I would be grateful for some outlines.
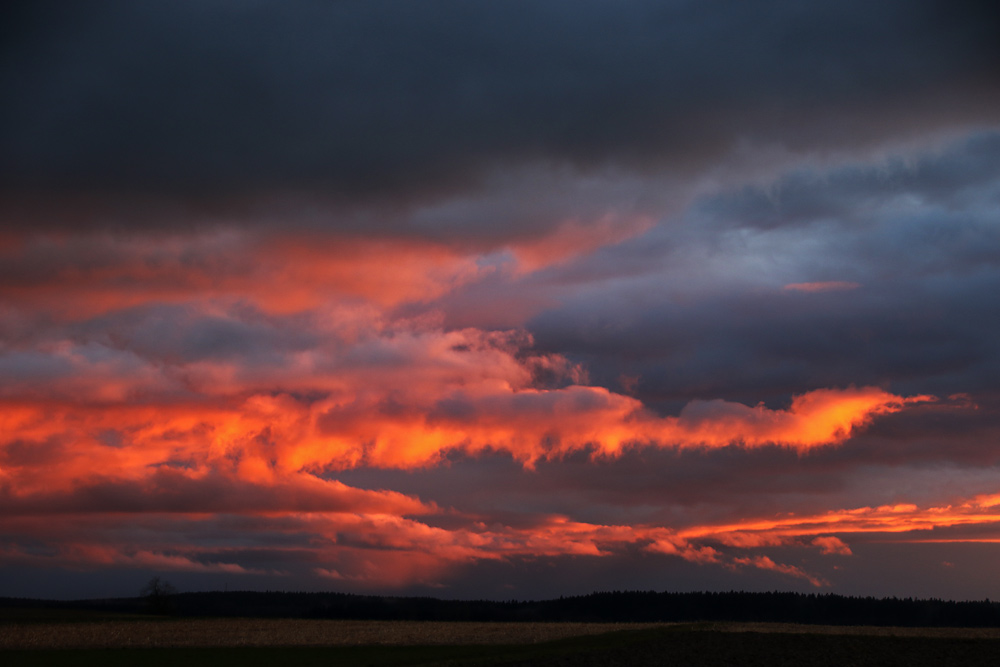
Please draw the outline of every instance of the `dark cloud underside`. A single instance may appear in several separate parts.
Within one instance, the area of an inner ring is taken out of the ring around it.
[[[806,6],[793,2],[741,3],[577,2],[570,13],[562,2],[390,2],[274,3],[193,2],[16,4],[7,9],[9,40],[0,73],[4,95],[0,173],[9,187],[213,194],[266,187],[311,188],[348,196],[454,185],[473,170],[498,161],[564,160],[584,165],[610,161],[641,165],[665,160],[676,166],[713,158],[739,141],[776,142],[795,148],[836,147],[922,131],[938,119],[979,122],[994,109],[1000,50],[995,42],[996,9],[989,2],[841,2]]]

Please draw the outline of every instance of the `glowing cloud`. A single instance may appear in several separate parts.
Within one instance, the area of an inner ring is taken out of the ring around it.
[[[840,539],[834,536],[821,536],[812,540],[811,544],[820,548],[821,552],[828,555],[834,554],[839,555],[852,555],[852,551],[848,545]]]
[[[749,565],[764,570],[770,570],[794,577],[805,579],[811,584],[816,587],[828,586],[830,582],[814,576],[795,566],[777,563],[767,556],[756,556],[754,557],[742,557],[733,559],[732,566],[738,566]]]
[[[147,476],[154,466],[180,466],[191,471],[221,471],[255,483],[269,483],[300,471],[368,467],[408,468],[434,465],[451,450],[478,455],[486,451],[506,451],[526,464],[583,450],[614,457],[626,446],[707,447],[778,445],[803,450],[841,441],[876,416],[893,412],[930,397],[901,397],[873,388],[816,391],[795,398],[787,411],[716,401],[690,404],[678,417],[659,418],[648,413],[637,400],[596,387],[574,386],[550,390],[516,389],[498,378],[480,377],[477,381],[459,374],[465,383],[418,384],[393,390],[368,385],[348,394],[343,387],[323,398],[308,401],[289,393],[261,394],[170,404],[77,403],[66,401],[3,401],[2,473],[16,492],[42,486],[77,483],[99,469],[124,480]],[[345,378],[329,378],[331,388]]]

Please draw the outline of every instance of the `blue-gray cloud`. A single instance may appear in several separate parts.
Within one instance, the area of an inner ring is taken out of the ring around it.
[[[478,169],[498,162],[565,161],[581,165],[628,164],[635,168],[707,162],[745,141],[781,145],[793,150],[831,149],[911,136],[942,125],[994,120],[1000,57],[991,28],[998,16],[989,3],[936,1],[802,5],[781,0],[746,5],[717,2],[633,2],[624,7],[600,2],[578,2],[569,13],[562,2],[354,2],[238,3],[221,0],[208,2],[99,2],[71,8],[62,3],[14,3],[6,11],[10,33],[0,71],[6,99],[0,117],[0,172],[8,187],[185,195],[189,201],[268,188],[315,189],[340,197],[447,189],[468,183]],[[141,202],[122,215],[142,216]]]

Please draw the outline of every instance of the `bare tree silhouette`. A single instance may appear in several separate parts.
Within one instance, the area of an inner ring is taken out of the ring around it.
[[[168,582],[162,579],[158,576],[154,576],[145,585],[140,592],[140,596],[145,599],[149,609],[152,613],[159,614],[169,614],[173,612],[172,598],[177,592],[176,588]]]

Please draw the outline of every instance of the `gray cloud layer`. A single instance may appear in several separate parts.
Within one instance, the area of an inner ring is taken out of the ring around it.
[[[615,387],[620,374],[640,376],[638,396],[677,409],[680,398],[721,396],[752,402],[763,395],[786,397],[800,387],[890,383],[902,390],[941,393],[995,390],[1000,360],[993,333],[1000,324],[1000,275],[1000,230],[997,225],[1000,135],[987,133],[905,160],[889,160],[881,165],[856,163],[825,170],[799,168],[764,186],[732,190],[700,199],[679,219],[668,220],[645,236],[611,247],[573,265],[530,278],[536,290],[557,295],[561,305],[541,312],[530,325],[540,346],[569,353],[586,363],[594,379]],[[785,289],[785,285],[811,282],[844,283],[843,288],[811,293]],[[593,279],[611,272],[621,266],[615,281]]]
[[[794,150],[828,149],[914,135],[939,122],[977,123],[989,118],[996,108],[1000,53],[995,41],[996,9],[990,2],[907,1],[809,4],[774,0],[763,3],[686,2],[574,3],[570,12],[562,2],[307,2],[285,3],[182,2],[15,3],[7,7],[8,39],[0,71],[5,100],[0,117],[0,174],[8,187],[203,195],[271,188],[313,188],[340,197],[456,187],[482,166],[505,161],[566,161],[586,166],[609,162],[635,166],[702,164],[740,142],[776,143]]]

